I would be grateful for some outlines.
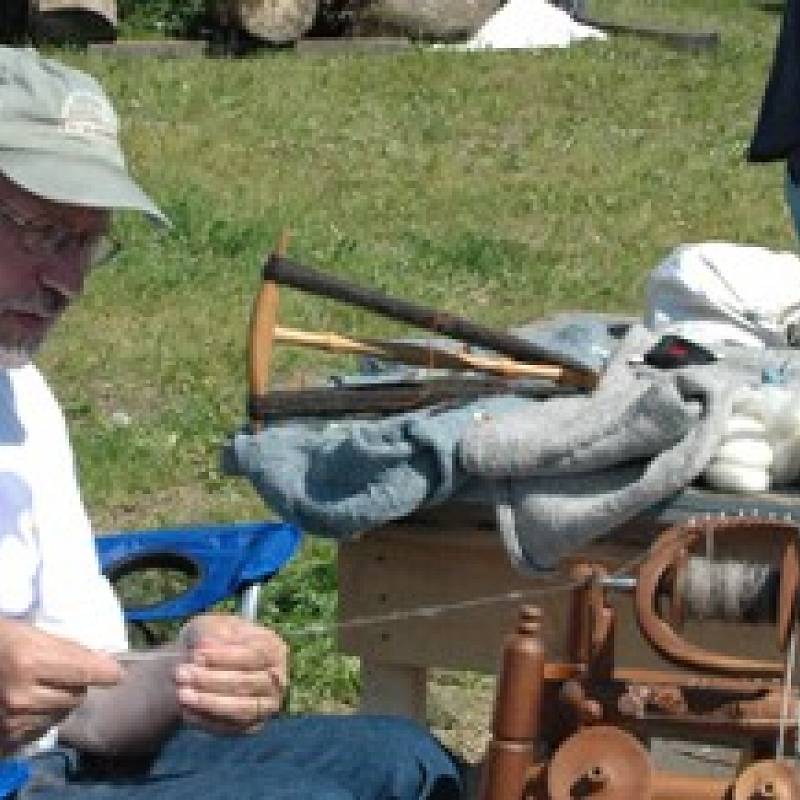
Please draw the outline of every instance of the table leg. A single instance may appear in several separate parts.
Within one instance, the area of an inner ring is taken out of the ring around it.
[[[385,713],[406,716],[424,724],[426,720],[427,668],[378,662],[362,658],[361,665],[361,710],[368,713]]]

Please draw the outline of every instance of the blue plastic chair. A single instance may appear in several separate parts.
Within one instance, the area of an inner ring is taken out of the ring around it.
[[[143,569],[171,569],[184,573],[190,581],[189,587],[179,595],[142,606],[126,605],[125,610],[126,619],[132,623],[183,618],[207,609],[223,599],[237,597],[242,613],[250,619],[255,619],[258,591],[261,585],[271,579],[296,552],[301,538],[299,530],[290,524],[273,522],[236,523],[110,533],[98,535],[96,541],[101,567],[112,583]]]
[[[30,768],[26,762],[18,759],[5,759],[0,762],[0,798],[10,798],[26,784],[30,777]]]
[[[255,620],[260,586],[274,576],[296,552],[301,539],[300,531],[288,523],[258,522],[222,524],[106,533],[96,536],[96,544],[102,570],[113,583],[138,571],[149,569],[171,569],[184,573],[190,581],[186,590],[175,596],[145,605],[124,607],[126,620],[135,623],[184,618],[205,610],[224,599],[237,597],[241,614]],[[0,759],[0,799],[13,797],[26,783],[30,775],[29,765],[21,759]]]

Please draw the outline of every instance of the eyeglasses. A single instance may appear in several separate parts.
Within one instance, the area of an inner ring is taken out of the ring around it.
[[[120,248],[119,243],[108,235],[88,232],[77,232],[64,226],[27,219],[6,204],[0,202],[0,218],[13,225],[18,231],[22,245],[29,254],[45,257],[61,258],[70,252],[77,251],[84,254],[87,267],[93,268],[109,261],[117,254]]]

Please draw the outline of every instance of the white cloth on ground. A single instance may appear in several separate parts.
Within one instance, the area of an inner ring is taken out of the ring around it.
[[[491,16],[469,41],[455,47],[465,50],[500,49],[531,49],[547,47],[566,47],[574,42],[587,39],[605,40],[606,33],[575,21],[566,11],[542,0],[510,0]]]

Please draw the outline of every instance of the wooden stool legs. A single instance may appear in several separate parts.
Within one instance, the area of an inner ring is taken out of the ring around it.
[[[497,686],[492,731],[493,737],[487,749],[483,769],[479,796],[480,800],[522,800],[526,792],[526,786],[535,778],[535,767],[540,760],[539,741],[545,657],[540,635],[540,610],[526,606],[521,609],[516,630],[506,638],[502,653],[502,661]]]

